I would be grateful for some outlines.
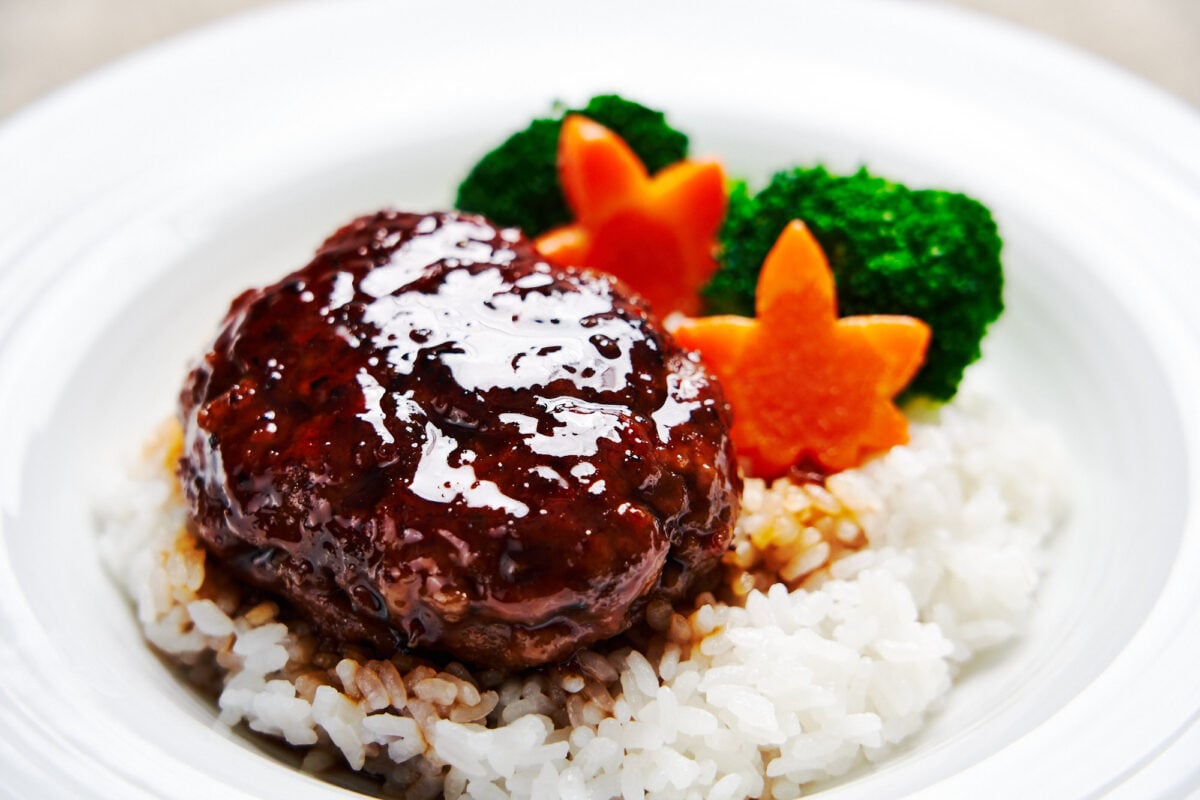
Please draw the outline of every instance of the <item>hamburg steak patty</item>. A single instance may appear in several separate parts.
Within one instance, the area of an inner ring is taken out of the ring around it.
[[[625,631],[652,598],[676,599],[715,567],[731,536],[740,486],[728,433],[728,410],[718,387],[694,358],[679,349],[640,302],[610,276],[548,267],[515,229],[499,230],[480,217],[388,212],[356,219],[327,240],[309,265],[266,288],[236,298],[210,351],[189,375],[180,397],[185,439],[179,470],[193,528],[212,556],[242,580],[282,597],[327,637],[380,649],[425,648],[478,664],[520,667],[562,660],[579,647]]]

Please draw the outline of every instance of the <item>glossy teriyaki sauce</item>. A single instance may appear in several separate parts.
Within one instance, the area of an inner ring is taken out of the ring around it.
[[[474,663],[519,667],[560,660],[582,646],[626,630],[652,597],[677,598],[715,566],[731,535],[740,487],[728,433],[728,410],[717,387],[694,358],[681,351],[629,291],[608,277],[548,267],[517,231],[497,229],[479,217],[388,212],[357,219],[328,239],[308,266],[265,288],[236,298],[211,349],[188,377],[180,398],[186,444],[179,469],[194,529],[212,555],[243,580],[283,598],[327,636],[380,649],[429,648]]]

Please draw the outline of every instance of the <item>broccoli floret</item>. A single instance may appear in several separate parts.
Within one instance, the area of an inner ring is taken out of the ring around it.
[[[828,257],[835,278],[840,315],[881,313],[910,315],[926,321],[933,331],[925,364],[905,392],[945,401],[954,395],[966,367],[980,356],[980,344],[987,328],[1002,312],[1001,240],[990,211],[978,201],[961,194],[937,190],[914,190],[872,175],[863,169],[851,176],[834,176],[821,167],[796,169],[777,173],[758,194],[752,195],[744,183],[735,185],[721,236],[721,267],[704,291],[709,312],[753,315],[757,272],[775,240],[790,220],[801,219],[810,227]]]
[[[536,119],[525,129],[514,134],[478,162],[459,186],[455,207],[461,210],[485,215],[498,224],[519,227],[529,236],[536,236],[552,228],[568,223],[572,219],[558,180],[557,159],[558,139],[563,117],[571,113],[579,113],[611,129],[625,140],[652,173],[687,156],[688,136],[668,126],[663,113],[611,94],[594,97],[581,109],[556,108],[556,115],[550,118]]]

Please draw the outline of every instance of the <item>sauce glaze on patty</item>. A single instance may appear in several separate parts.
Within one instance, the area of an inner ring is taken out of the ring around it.
[[[247,291],[235,300],[211,349],[187,378],[180,400],[186,438],[179,470],[195,531],[211,554],[239,578],[283,598],[326,636],[388,652],[400,648],[433,649],[474,664],[521,667],[562,660],[580,647],[628,629],[652,598],[677,599],[714,570],[730,539],[741,487],[728,434],[729,412],[718,387],[694,357],[682,351],[629,289],[605,275],[549,267],[519,233],[467,215],[384,212],[357,219],[329,238],[309,265],[264,289]]]

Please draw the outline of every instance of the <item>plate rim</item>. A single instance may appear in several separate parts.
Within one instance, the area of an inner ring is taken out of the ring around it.
[[[96,95],[122,88],[131,75],[141,75],[187,49],[212,48],[228,37],[261,36],[268,28],[301,15],[329,14],[336,5],[341,13],[367,14],[387,5],[380,0],[357,0],[349,5],[331,0],[312,0],[297,5],[267,6],[207,25],[124,58],[24,108],[0,123],[0,167],[29,155],[21,140],[37,137],[38,131],[81,105],[86,107]],[[1183,142],[1200,142],[1200,118],[1179,99],[1115,67],[1039,35],[956,8],[931,6],[907,6],[904,16],[953,28],[959,26],[988,31],[990,41],[1006,40],[1018,50],[1060,64],[1069,63],[1075,71],[1094,76],[1098,84],[1110,88],[1134,108],[1152,111],[1144,124],[1134,127],[1133,134],[1145,131],[1143,125],[1169,123],[1169,135]],[[9,289],[20,271],[12,266],[25,241],[19,229],[0,232],[0,288]],[[818,11],[814,4],[796,4],[810,13],[826,13],[836,18],[852,12],[896,17],[899,4],[873,0],[852,0],[836,12]],[[1173,164],[1182,164],[1191,200],[1200,206],[1200,147],[1193,152],[1183,150],[1167,153]],[[18,209],[15,194],[0,187],[0,209]],[[26,225],[24,236],[35,236],[40,229],[36,219]],[[757,2],[757,13],[780,7],[779,3]],[[15,319],[0,310],[0,332]],[[26,165],[24,177],[37,174],[36,166]],[[710,3],[708,7],[723,7],[722,3]],[[1179,733],[1181,741],[1190,728]],[[7,566],[1,553],[0,565]],[[5,753],[0,747],[0,761]]]

